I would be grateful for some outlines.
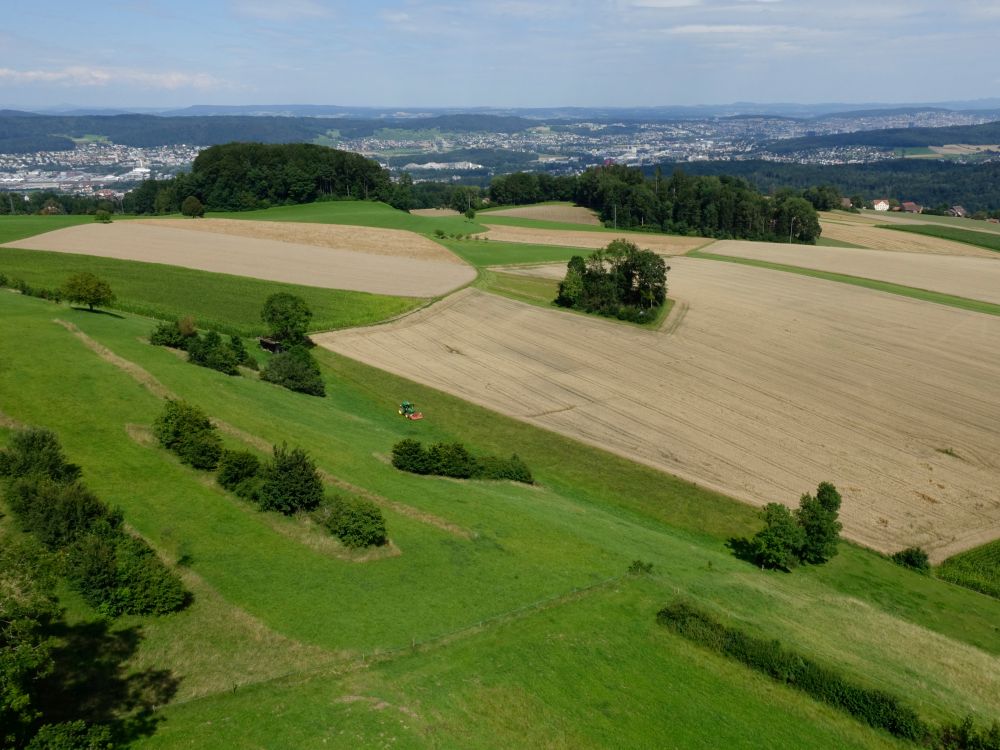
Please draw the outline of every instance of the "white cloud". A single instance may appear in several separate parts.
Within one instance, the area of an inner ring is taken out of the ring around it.
[[[187,73],[176,71],[144,71],[127,68],[92,68],[81,66],[72,66],[54,70],[18,70],[7,68],[0,68],[0,83],[21,84],[47,84],[90,87],[101,87],[119,84],[139,85],[150,88],[170,90],[185,89],[210,90],[230,87],[225,82],[203,73]]]
[[[781,34],[790,32],[789,27],[769,25],[711,24],[692,24],[672,27],[665,29],[667,33],[677,35],[748,35]]]

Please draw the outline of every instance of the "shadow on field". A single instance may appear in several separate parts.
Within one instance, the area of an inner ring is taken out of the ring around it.
[[[104,315],[119,319],[124,319],[124,316],[110,311],[99,309],[90,309],[87,307],[81,306],[69,305],[70,309],[78,311],[87,312],[97,315]]]
[[[116,742],[123,745],[153,734],[160,719],[153,714],[156,708],[168,702],[177,692],[179,681],[169,670],[146,669],[138,672],[130,671],[127,662],[135,653],[142,640],[141,628],[135,626],[119,630],[111,630],[107,621],[99,620],[71,625],[63,621],[53,622],[48,629],[57,644],[52,653],[55,668],[39,685],[37,703],[48,723],[80,720],[108,726]]]
[[[756,555],[753,545],[749,539],[745,537],[731,537],[726,541],[726,546],[736,558],[748,563],[756,564]]]

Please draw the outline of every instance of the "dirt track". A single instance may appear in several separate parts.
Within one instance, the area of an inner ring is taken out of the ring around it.
[[[479,217],[487,222],[490,216],[502,216],[599,226],[601,223],[595,212],[590,209],[580,206],[543,204],[519,207],[486,212]]]
[[[920,544],[936,559],[1000,535],[1000,389],[1000,319],[825,281],[713,261],[682,258],[676,259],[670,287],[679,304],[661,333],[529,306],[469,289],[425,310],[386,326],[320,335],[323,346],[526,421],[614,451],[757,504],[775,501],[792,503],[822,480],[834,481],[844,494],[845,535],[882,551]]]
[[[447,260],[401,257],[268,239],[262,239],[175,227],[180,221],[167,225],[129,221],[110,224],[87,224],[59,230],[9,243],[13,247],[54,251],[167,264],[202,270],[319,287],[415,297],[431,297],[446,293],[473,280],[477,272],[469,266]],[[430,241],[405,232],[398,232],[420,241]],[[276,225],[288,232],[288,224]],[[375,232],[396,230],[369,230]]]
[[[891,282],[1000,304],[1000,254],[994,253],[984,258],[896,252],[875,250],[808,246],[740,241],[721,241],[704,248],[705,252],[736,257],[753,259],[839,273]]]
[[[488,224],[488,214],[479,219],[490,229],[485,236],[494,241],[549,245],[595,249],[602,248],[615,239],[624,238],[636,243],[642,249],[649,249],[661,254],[670,255],[679,255],[706,244],[711,241],[704,238],[622,231],[617,233],[563,230],[552,230]]]

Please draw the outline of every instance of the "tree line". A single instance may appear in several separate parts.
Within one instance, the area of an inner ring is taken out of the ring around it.
[[[549,200],[572,200],[596,211],[605,225],[623,229],[644,230],[719,238],[814,243],[821,232],[816,209],[808,200],[792,191],[780,191],[766,197],[742,178],[730,176],[695,176],[677,168],[669,177],[656,169],[650,178],[641,169],[616,165],[588,168],[582,175],[557,177],[521,172],[494,178],[489,189],[490,200],[496,204],[526,204]]]

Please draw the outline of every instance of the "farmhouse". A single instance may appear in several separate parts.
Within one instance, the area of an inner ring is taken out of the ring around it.
[[[901,208],[902,212],[921,214],[923,209],[920,205],[910,201],[906,201],[901,204]]]
[[[947,213],[951,216],[956,217],[964,218],[968,216],[968,212],[963,206],[959,205],[955,205],[950,208]]]
[[[873,201],[873,206],[874,210],[879,211],[888,211],[890,207],[890,203],[888,198],[878,198]]]

